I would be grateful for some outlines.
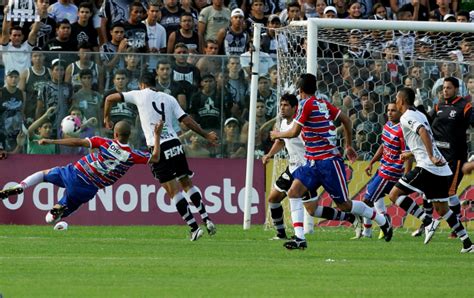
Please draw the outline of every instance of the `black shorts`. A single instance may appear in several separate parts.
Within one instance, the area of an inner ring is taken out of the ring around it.
[[[150,165],[153,175],[157,179],[162,183],[170,181],[174,179],[179,178],[186,176],[192,176],[193,172],[189,168],[185,154],[184,149],[180,141],[176,139],[171,140],[161,144],[160,160],[158,163],[154,163]],[[154,148],[149,148],[151,152]]]
[[[450,186],[449,191],[449,195],[452,196],[456,194],[459,184],[460,184],[463,177],[462,166],[463,165],[465,161],[458,160],[454,160],[449,162],[449,166],[453,174],[450,178],[449,182]]]
[[[414,193],[412,192],[424,193],[428,201],[448,202],[449,197],[449,183],[452,176],[439,176],[432,173],[425,169],[419,167],[415,167],[412,171],[405,175],[397,182],[396,186],[408,194]]]
[[[292,183],[294,179],[290,171],[288,166],[285,170],[275,182],[275,187],[278,191],[283,193],[287,193],[290,188]],[[318,199],[317,193],[317,189],[313,191],[308,191],[306,195],[303,198],[303,202],[305,202],[314,201]]]

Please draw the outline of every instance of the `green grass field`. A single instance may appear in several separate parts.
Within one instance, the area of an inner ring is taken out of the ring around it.
[[[0,229],[0,293],[5,297],[170,297],[283,296],[294,297],[298,296],[325,297],[329,296],[474,297],[474,254],[463,255],[459,253],[461,246],[460,240],[447,240],[447,231],[438,232],[429,245],[424,245],[421,238],[413,239],[407,232],[396,232],[391,243],[376,239],[348,240],[353,234],[351,229],[338,228],[316,229],[316,233],[308,236],[308,249],[304,251],[288,251],[282,247],[282,241],[268,241],[274,231],[265,231],[262,226],[254,226],[248,231],[243,231],[241,226],[220,225],[216,236],[211,238],[207,234],[197,242],[188,241],[185,226],[151,227],[94,227],[72,226],[66,231],[53,231],[49,226],[16,226],[2,225]]]

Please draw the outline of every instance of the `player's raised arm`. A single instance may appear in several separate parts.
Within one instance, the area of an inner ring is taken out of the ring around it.
[[[69,146],[74,147],[83,147],[90,148],[91,144],[89,140],[88,139],[76,138],[69,138],[65,139],[41,139],[37,142],[41,145],[52,144]]]
[[[160,138],[163,127],[163,121],[160,121],[155,125],[154,130],[154,145],[152,155],[150,159],[149,163],[158,163],[160,159]]]
[[[212,131],[208,133],[202,129],[200,125],[191,117],[187,114],[185,117],[181,119],[181,122],[185,124],[187,127],[200,135],[206,139],[213,144],[217,144],[218,138],[217,134],[213,131]]]
[[[123,97],[121,93],[114,93],[109,95],[108,95],[105,100],[104,107],[104,125],[107,129],[111,129],[113,128],[113,124],[111,121],[109,117],[111,109],[114,104],[118,102],[124,101]]]

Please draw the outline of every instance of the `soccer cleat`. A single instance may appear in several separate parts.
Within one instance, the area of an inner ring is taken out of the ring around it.
[[[357,215],[354,215],[354,221],[352,224],[354,228],[355,234],[355,236],[349,239],[353,240],[360,239],[362,236],[362,220],[361,216]]]
[[[462,248],[460,252],[463,253],[474,253],[474,245],[469,246],[471,247],[466,248]]]
[[[19,187],[13,187],[8,189],[2,190],[0,192],[0,199],[2,200],[8,198],[9,196],[16,195],[23,193],[23,191],[24,191],[22,187],[18,186]]]
[[[48,212],[45,218],[46,222],[49,223],[57,223],[61,219],[63,214],[67,207],[63,205],[57,204],[55,204],[52,209]]]
[[[211,236],[216,234],[216,230],[217,230],[215,225],[214,224],[211,220],[207,220],[206,223],[206,228],[208,232],[209,236],[210,234]]]
[[[305,239],[301,239],[296,237],[293,237],[295,238],[287,242],[285,242],[283,246],[288,249],[290,250],[299,249],[303,250],[307,248],[307,243]]]
[[[433,219],[431,223],[427,226],[425,228],[425,237],[424,244],[428,244],[429,243],[440,224],[440,221],[436,219]]]
[[[190,241],[195,241],[199,239],[201,236],[202,238],[203,233],[202,229],[199,227],[195,230],[190,232]]]
[[[424,227],[425,229],[424,223],[421,223],[418,229],[413,232],[412,232],[411,236],[414,237],[418,237],[424,234]]]
[[[391,239],[393,235],[393,230],[390,216],[387,214],[385,214],[386,222],[387,223],[380,227],[383,232],[385,241],[387,242],[391,241]]]
[[[384,234],[382,230],[380,230],[378,237],[379,240],[383,239],[385,235]]]

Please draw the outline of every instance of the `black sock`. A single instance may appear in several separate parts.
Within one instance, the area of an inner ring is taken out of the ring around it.
[[[209,218],[209,217],[206,211],[206,209],[203,203],[202,202],[202,198],[200,194],[194,186],[189,189],[187,193],[190,198],[191,201],[196,208],[200,214],[202,220],[206,223]]]
[[[449,210],[443,217],[451,228],[452,230],[463,243],[463,248],[468,248],[472,246],[472,243],[464,227],[455,213],[451,210]]]
[[[176,195],[173,200],[174,200],[178,213],[179,213],[188,226],[190,226],[192,231],[194,231],[199,228],[198,227],[198,226],[191,211],[190,210],[189,205],[185,198],[181,195]]]
[[[420,219],[425,223],[430,224],[432,220],[431,217],[427,216],[425,212],[410,198],[406,196],[400,196],[396,201],[396,205],[398,206],[408,213]]]
[[[431,217],[432,219],[433,211],[433,205],[432,203],[427,201],[428,200],[423,200],[423,208],[426,215],[427,216]]]
[[[286,234],[284,223],[283,212],[283,208],[281,204],[279,203],[269,203],[270,211],[273,224],[275,228],[276,228],[279,235],[285,236]]]
[[[461,205],[459,204],[457,204],[453,206],[449,206],[450,210],[452,210],[457,217],[460,218],[461,218]]]

